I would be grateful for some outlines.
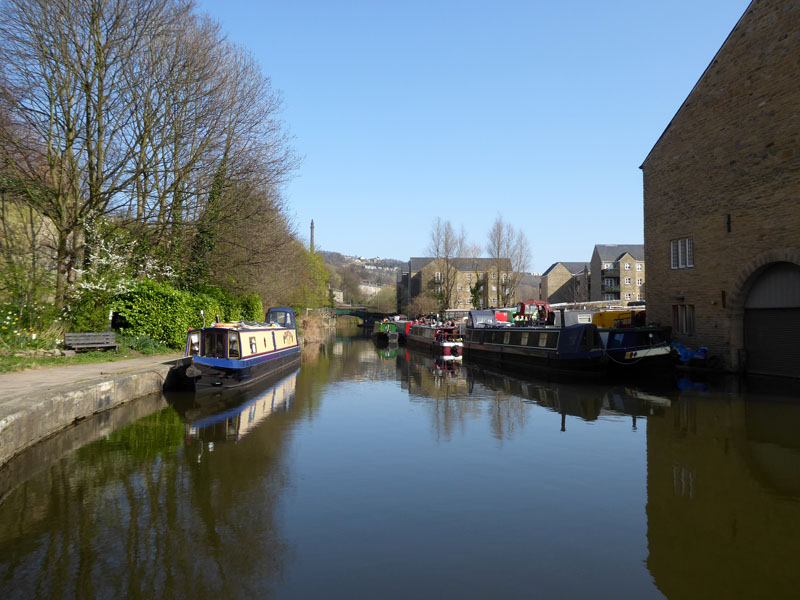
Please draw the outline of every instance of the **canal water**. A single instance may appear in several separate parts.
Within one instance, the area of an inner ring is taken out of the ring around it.
[[[0,471],[0,598],[471,598],[796,598],[800,591],[800,398],[789,391],[733,381],[705,383],[684,378],[658,387],[647,383],[603,385],[565,381],[525,380],[464,365],[448,365],[401,347],[378,349],[367,339],[337,338],[305,354],[303,366],[242,395],[152,397],[86,422],[37,448]]]

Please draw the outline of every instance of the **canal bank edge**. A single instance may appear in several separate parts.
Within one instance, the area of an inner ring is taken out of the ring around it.
[[[98,370],[96,377],[72,379],[66,376],[64,383],[2,398],[0,402],[0,470],[12,458],[41,441],[89,416],[109,410],[133,400],[155,393],[161,392],[174,362],[173,358],[161,357],[142,367],[120,372],[121,363],[100,363],[100,367],[117,367],[117,373]],[[46,375],[44,371],[30,371],[24,373],[33,380],[38,376]],[[0,377],[0,394],[4,393]]]

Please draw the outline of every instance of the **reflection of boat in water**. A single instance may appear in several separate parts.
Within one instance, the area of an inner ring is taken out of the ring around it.
[[[291,409],[294,399],[298,369],[287,376],[276,376],[266,389],[257,389],[222,391],[214,395],[207,394],[175,399],[174,404],[186,423],[186,440],[219,441],[236,441],[244,436],[266,418],[276,412],[284,412]]]
[[[510,376],[506,373],[469,364],[467,370],[470,391],[477,384],[492,390],[519,397],[565,416],[575,416],[587,421],[593,421],[604,415],[646,416],[662,412],[665,405],[669,406],[670,399],[658,395],[645,393],[635,389],[622,386],[609,388],[573,383],[538,380]]]
[[[378,355],[381,359],[388,360],[395,359],[398,355],[398,345],[397,342],[382,346],[377,349]]]

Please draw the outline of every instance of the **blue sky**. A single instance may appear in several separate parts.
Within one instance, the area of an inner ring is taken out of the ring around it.
[[[748,5],[750,0],[497,1],[492,3],[467,1],[345,2],[202,0],[199,7],[220,21],[230,40],[251,50],[284,98],[283,118],[303,163],[284,193],[300,233],[307,239],[309,221],[314,218],[316,245],[328,251],[402,259],[426,254],[431,223],[438,216],[463,226],[472,242],[484,244],[489,227],[498,214],[525,232],[534,251],[530,269],[539,273],[556,261],[589,261],[595,243],[642,243],[642,175],[638,168]]]

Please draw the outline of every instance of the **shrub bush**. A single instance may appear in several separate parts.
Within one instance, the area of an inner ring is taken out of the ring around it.
[[[249,320],[261,320],[260,299],[249,296],[237,297],[222,289],[207,287],[197,291],[185,291],[176,289],[165,283],[143,280],[133,290],[113,298],[112,305],[115,315],[113,325],[122,335],[144,336],[173,348],[180,348],[184,346],[188,329],[202,326],[204,321],[201,311],[205,312],[205,325],[212,323],[217,314],[222,321]]]

